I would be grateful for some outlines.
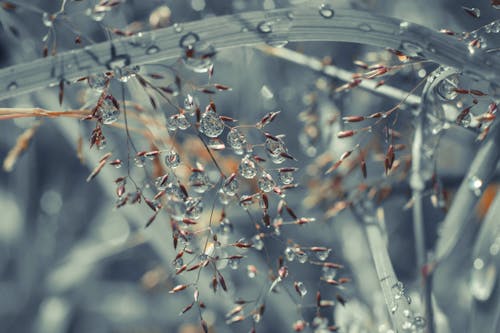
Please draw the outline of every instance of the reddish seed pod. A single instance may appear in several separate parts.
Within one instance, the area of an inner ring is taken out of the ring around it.
[[[338,133],[337,134],[337,138],[343,138],[352,137],[356,132],[353,130],[347,130],[345,131],[341,131]]]
[[[287,266],[281,266],[278,271],[278,274],[281,279],[282,279],[286,278],[288,274],[288,270]]]
[[[347,123],[358,122],[365,120],[365,117],[363,116],[346,116],[342,118],[343,121]]]
[[[176,293],[186,289],[189,285],[185,284],[181,284],[179,285],[178,285],[173,288],[168,292],[170,293]]]
[[[360,167],[362,172],[363,178],[367,179],[367,170],[366,163],[364,159],[362,159],[360,163]]]

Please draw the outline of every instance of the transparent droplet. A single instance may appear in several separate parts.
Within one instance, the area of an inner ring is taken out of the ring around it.
[[[180,164],[180,158],[178,153],[174,150],[170,150],[170,151],[166,153],[165,158],[165,164],[168,166],[166,167],[174,168],[178,167]]]
[[[257,30],[261,33],[271,33],[273,29],[272,27],[272,23],[267,21],[261,21],[257,26]]]
[[[464,116],[460,116],[460,119],[457,119],[457,125],[459,125],[465,128],[469,127],[472,121],[472,117],[470,113],[468,113]]]
[[[413,320],[413,326],[414,324],[415,328],[420,329],[425,328],[426,324],[425,318],[421,316],[415,316]]]
[[[228,205],[230,202],[232,197],[228,195],[228,194],[223,191],[223,189],[219,189],[219,190],[217,193],[219,201],[222,205]]]
[[[216,51],[212,44],[205,41],[200,40],[198,36],[191,32],[181,37],[180,44],[183,49],[182,59],[186,67],[191,70],[197,73],[206,73],[210,68],[213,64],[213,61],[217,52]]]
[[[175,268],[178,269],[182,267],[184,263],[183,259],[181,258],[179,258],[175,260],[174,263]]]
[[[189,122],[185,116],[184,114],[179,114],[177,117],[177,128],[181,130],[185,130],[190,127],[190,123]]]
[[[274,181],[271,176],[271,175],[266,172],[264,172],[261,176],[258,181],[258,186],[261,191],[266,192],[271,192],[275,185]]]
[[[88,76],[87,81],[88,84],[91,89],[95,91],[100,93],[101,92],[105,89],[107,80],[107,76],[103,73],[99,73],[101,74],[96,74]]]
[[[279,172],[279,179],[282,184],[287,185],[293,183],[294,179],[294,175],[292,171],[281,171],[283,172]]]
[[[228,133],[227,138],[227,142],[228,144],[236,153],[243,152],[243,150],[247,144],[247,140],[245,136],[241,131],[236,128],[232,128]]]
[[[159,47],[155,45],[153,45],[149,46],[146,50],[146,54],[150,55],[158,53],[160,50],[160,48]]]
[[[98,22],[102,21],[105,18],[106,12],[101,10],[97,10],[96,8],[88,8],[86,11],[86,15],[90,17],[93,21]]]
[[[402,282],[398,281],[392,286],[392,290],[394,298],[395,300],[399,299],[404,296],[404,292],[405,292],[404,286]]]
[[[336,277],[337,271],[334,267],[324,266],[322,268],[322,277],[326,280],[332,280]]]
[[[204,171],[195,171],[190,175],[189,180],[189,184],[195,192],[199,193],[203,193],[207,191],[211,186],[211,184],[208,177]]]
[[[237,179],[235,178],[231,178],[233,179],[228,178],[223,184],[222,189],[228,196],[234,196],[237,192],[239,188],[239,183]]]
[[[186,217],[195,220],[199,219],[203,211],[203,204],[201,198],[195,197],[190,197],[185,201],[186,211]]]
[[[414,57],[418,57],[423,50],[423,48],[417,44],[413,42],[407,41],[403,41],[401,45],[402,48],[406,55]]]
[[[187,94],[184,100],[184,110],[190,115],[194,115],[195,112],[198,104],[198,102],[196,98],[189,94]]]
[[[166,128],[170,131],[176,131],[178,127],[177,120],[178,119],[177,115],[170,115],[166,120]]]
[[[181,33],[183,31],[183,27],[182,25],[178,23],[174,23],[173,26],[175,32],[177,33]]]
[[[9,91],[13,91],[17,89],[18,86],[16,82],[14,81],[10,83],[9,84],[7,87],[8,92]]]
[[[306,263],[308,260],[308,256],[306,252],[299,250],[300,251],[296,251],[296,254],[295,252],[298,261],[301,263]]]
[[[490,298],[496,283],[497,277],[497,268],[494,262],[486,262],[480,258],[476,258],[473,263],[473,269],[472,269],[470,286],[472,295],[479,301],[486,301]]]
[[[45,11],[42,15],[42,19],[43,23],[46,27],[52,27],[53,25],[53,16],[50,14],[46,12]]]
[[[242,176],[247,179],[251,179],[254,178],[257,173],[257,169],[254,161],[252,161],[250,157],[247,154],[241,161],[238,170],[241,176]]]
[[[438,96],[443,100],[447,101],[451,101],[455,99],[458,95],[458,94],[455,90],[458,86],[459,81],[458,76],[459,75],[453,75],[451,76],[446,78],[440,82],[439,83],[435,89]]]
[[[334,11],[329,4],[321,4],[319,8],[319,13],[322,17],[327,18],[329,19],[334,17]]]
[[[328,257],[331,251],[330,249],[326,249],[328,250],[320,251],[315,251],[314,253],[317,259],[321,261],[325,261]]]
[[[224,123],[215,113],[211,111],[203,112],[200,122],[200,131],[208,137],[212,138],[216,138],[221,135],[224,129]]]
[[[267,138],[265,142],[265,146],[266,152],[273,162],[273,163],[278,164],[282,163],[285,159],[286,158],[282,156],[282,153],[287,153],[284,142],[279,138],[271,139],[273,138]]]
[[[297,282],[295,282],[295,288],[297,292],[302,297],[303,297],[307,294],[307,290],[303,282],[299,281]]]
[[[369,32],[373,30],[372,29],[371,25],[370,25],[366,23],[363,23],[358,26],[358,27],[361,31],[365,32]]]
[[[102,120],[103,124],[111,124],[117,121],[120,114],[120,113],[119,109],[115,106],[112,100],[108,98],[105,98],[102,102],[100,106],[99,105],[98,115]]]
[[[473,191],[476,196],[480,196],[482,192],[483,181],[476,176],[470,176],[468,180],[468,186],[471,191]]]
[[[252,239],[252,243],[254,248],[260,251],[261,250],[264,248],[264,243],[260,235],[255,235]]]
[[[145,166],[146,158],[144,155],[138,155],[140,156],[135,156],[134,161],[135,166],[141,168],[143,168]]]
[[[401,328],[405,331],[407,331],[412,330],[413,326],[411,322],[409,321],[405,321],[401,324]]]
[[[285,257],[287,261],[293,261],[295,258],[295,252],[292,247],[287,247],[285,250]]]
[[[166,203],[166,209],[167,211],[173,219],[180,221],[184,218],[185,210],[185,205],[183,200],[176,196],[169,196],[169,200]]]
[[[229,259],[228,261],[228,265],[231,269],[236,270],[239,268],[240,263],[240,259],[236,258],[232,259]]]

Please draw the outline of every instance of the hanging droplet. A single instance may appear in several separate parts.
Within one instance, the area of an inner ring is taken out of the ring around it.
[[[217,193],[219,201],[222,205],[228,205],[231,200],[232,197],[225,193],[223,189],[219,189]]]
[[[205,111],[202,115],[200,123],[200,132],[201,132],[208,137],[213,138],[217,138],[223,132],[224,128],[224,123],[214,112],[210,111]]]
[[[134,159],[134,163],[136,167],[143,168],[145,166],[146,158],[144,155],[136,155]]]
[[[178,119],[177,115],[170,115],[166,120],[166,128],[170,131],[176,131],[178,127],[177,120]]]
[[[53,15],[50,14],[46,12],[45,11],[42,15],[42,20],[44,25],[49,28],[53,26],[53,22],[54,18]]]
[[[337,269],[333,267],[327,266],[323,266],[322,271],[322,277],[326,280],[332,280],[336,277],[337,271]]]
[[[490,298],[496,283],[497,277],[497,268],[494,262],[486,262],[480,258],[476,258],[473,263],[473,269],[471,275],[471,279],[470,286],[472,295],[479,301],[486,301]]]
[[[459,81],[458,75],[453,75],[451,76],[446,78],[440,82],[439,83],[435,89],[435,90],[437,94],[442,100],[447,101],[451,101],[455,99],[459,95],[456,91]]]
[[[293,261],[295,258],[295,252],[292,247],[287,247],[284,252],[285,253],[285,257],[287,261]]]
[[[482,192],[482,189],[483,181],[476,176],[470,176],[468,180],[468,186],[471,191],[473,191],[476,196],[480,196]]]
[[[314,253],[317,259],[321,261],[325,261],[328,257],[331,251],[330,249],[324,249],[326,250],[316,251]]]
[[[280,171],[279,174],[279,178],[280,182],[284,185],[288,185],[294,182],[294,176],[293,171]]]
[[[184,100],[184,110],[190,115],[194,115],[197,107],[198,105],[198,101],[196,98],[189,94],[187,94]]]
[[[177,117],[177,128],[181,130],[185,130],[190,127],[190,123],[189,122],[185,116],[184,114],[179,114]]]
[[[105,89],[107,81],[107,76],[103,73],[99,73],[101,74],[96,74],[88,76],[87,81],[88,84],[91,89],[99,93],[103,91]]]
[[[208,177],[204,171],[195,171],[190,175],[189,180],[189,184],[195,192],[199,193],[203,193],[207,191],[211,186],[211,184]]]
[[[205,41],[201,41],[198,35],[194,33],[190,32],[182,37],[180,41],[180,45],[183,49],[182,59],[186,67],[197,73],[206,73],[210,68],[213,64],[213,61],[217,52],[213,46],[213,45]]]
[[[166,153],[165,158],[165,164],[168,166],[166,167],[174,168],[178,167],[180,164],[180,158],[178,153],[174,150],[170,150],[170,151]]]
[[[267,21],[261,21],[257,26],[257,30],[261,33],[266,33],[264,34],[271,33],[273,29],[272,27],[272,23]]]
[[[258,186],[260,190],[267,193],[268,192],[272,191],[275,185],[274,181],[271,176],[271,175],[264,171],[258,181]]]
[[[235,151],[235,153],[239,154],[243,153],[243,150],[247,144],[247,140],[245,136],[241,131],[236,128],[232,128],[228,133],[227,138],[227,142],[230,147]]]
[[[236,270],[239,268],[240,263],[240,259],[238,258],[233,258],[228,260],[228,265],[231,269]]]
[[[286,150],[284,142],[279,138],[267,138],[265,142],[265,146],[266,152],[271,158],[272,162],[276,164],[280,164],[284,162],[286,158],[282,156],[282,153],[286,153]]]
[[[261,250],[264,248],[264,243],[260,235],[255,235],[252,239],[252,243],[254,248],[260,251]]]
[[[251,160],[250,156],[246,155],[241,161],[238,170],[241,175],[242,176],[247,179],[251,179],[254,178],[257,173],[257,169],[254,161]]]
[[[300,263],[306,263],[308,261],[308,257],[307,253],[301,250],[299,250],[295,252],[297,259]]]
[[[227,178],[223,184],[222,189],[228,196],[234,196],[237,192],[239,188],[239,184],[238,180],[234,177],[229,177],[231,178]]]
[[[98,115],[101,119],[103,124],[111,124],[117,121],[120,114],[120,110],[116,107],[111,98],[105,98],[99,107],[98,111]]]
[[[297,282],[295,282],[294,285],[295,289],[300,296],[303,297],[307,294],[307,290],[303,282],[299,281]]]
[[[425,328],[426,324],[425,318],[421,316],[415,316],[413,319],[413,324],[417,330],[420,329]]]
[[[319,8],[319,13],[322,17],[327,18],[329,19],[334,17],[334,11],[329,4],[321,4]]]
[[[186,211],[186,217],[195,220],[199,219],[203,211],[203,203],[201,199],[201,198],[194,197],[190,197],[185,201]]]

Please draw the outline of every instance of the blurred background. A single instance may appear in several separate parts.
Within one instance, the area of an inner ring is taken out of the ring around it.
[[[325,273],[320,266],[294,261],[287,262],[292,280],[303,282],[308,293],[298,298],[292,284],[267,298],[265,314],[255,328],[261,332],[289,332],[297,320],[311,321],[326,317],[326,323],[310,324],[309,330],[326,333],[328,325],[337,325],[342,333],[391,332],[389,317],[362,225],[347,211],[337,214],[324,214],[338,202],[347,199],[361,183],[376,185],[379,192],[374,207],[383,209],[385,225],[384,237],[397,276],[404,284],[414,312],[420,314],[419,285],[409,205],[412,193],[405,178],[384,178],[384,168],[379,159],[385,152],[383,128],[374,129],[372,136],[338,141],[335,134],[345,125],[329,121],[338,116],[367,115],[392,108],[399,101],[363,89],[334,93],[344,82],[257,48],[247,47],[218,52],[214,64],[214,81],[233,88],[216,99],[219,113],[238,119],[241,124],[254,124],[268,112],[282,110],[276,121],[267,128],[272,134],[284,134],[288,150],[296,159],[298,188],[287,192],[287,201],[297,215],[317,218],[317,222],[283,229],[279,241],[266,237],[264,250],[249,249],[237,270],[224,269],[229,292],[210,292],[211,275],[202,276],[203,317],[212,332],[250,331],[252,319],[230,325],[225,323],[236,298],[251,299],[269,291],[268,272],[288,245],[323,246],[332,249],[328,260],[345,266],[331,275],[351,279],[349,284],[333,287],[320,284]],[[193,300],[192,292],[168,294],[176,282],[171,232],[167,218],[159,219],[148,229],[142,228],[152,212],[142,204],[115,209],[117,171],[105,168],[91,183],[85,180],[103,153],[88,149],[88,138],[93,126],[73,119],[49,119],[21,118],[0,121],[0,157],[3,161],[22,133],[36,125],[32,141],[10,171],[0,170],[0,332],[60,333],[65,332],[177,332],[181,333],[202,332],[196,308],[179,317],[179,312]],[[160,28],[211,17],[258,10],[330,4],[335,8],[354,8],[413,22],[437,30],[445,28],[458,32],[475,30],[499,18],[500,14],[489,1],[371,0],[348,1],[284,0],[126,0],[102,16],[92,11],[99,1],[66,1],[64,19],[49,22],[46,16],[59,11],[64,1],[19,0],[0,3],[0,66],[4,68],[41,58],[45,45],[51,50],[54,42],[59,53],[109,39],[108,27],[133,32]],[[433,286],[436,311],[436,332],[500,332],[497,277],[498,251],[492,251],[492,262],[496,263],[479,285],[489,289],[476,298],[471,274],[479,262],[473,260],[481,223],[497,191],[497,176],[487,189],[458,246],[436,273]],[[432,249],[439,234],[439,225],[478,147],[474,130],[453,125],[438,140],[431,155],[440,184],[449,194],[436,206],[431,191],[424,202],[428,249]],[[354,62],[399,64],[398,59],[385,50],[353,43],[289,43],[285,48],[354,73],[360,70]],[[40,107],[53,111],[89,106],[96,98],[82,83],[66,87],[63,105],[59,106],[57,88],[1,101],[1,108]],[[357,143],[363,146],[379,141],[367,157],[368,177],[364,182],[359,171],[341,170],[341,178],[332,175],[324,178],[320,158],[325,152],[337,157]],[[408,92],[439,65],[424,63],[401,68],[386,84]],[[256,231],[240,208],[229,208],[234,229],[228,240],[251,239]],[[411,147],[413,104],[404,104],[395,128],[402,136],[398,142]],[[122,130],[108,132],[108,148],[125,155],[127,142]],[[337,305],[323,309],[320,318],[315,312],[315,294],[320,289],[323,299],[332,299]],[[130,86],[128,95],[138,103],[147,104],[137,87]],[[487,84],[476,83],[498,103],[499,93]],[[480,18],[472,18],[461,6],[481,9]],[[444,108],[453,117],[460,108],[455,100]],[[185,73],[192,81],[201,80],[199,74]],[[401,169],[410,150],[401,153]],[[383,201],[379,198],[384,187],[388,192]],[[493,227],[492,235],[500,235],[499,227]],[[259,271],[253,278],[249,264]],[[485,36],[498,42],[499,35]],[[75,42],[75,36],[81,36],[81,44]]]

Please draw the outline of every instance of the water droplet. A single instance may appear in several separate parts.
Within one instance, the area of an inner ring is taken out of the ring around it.
[[[402,50],[409,56],[415,57],[420,55],[420,54],[423,50],[421,46],[420,46],[414,42],[407,41],[403,41],[401,45]]]
[[[174,150],[170,150],[165,156],[165,165],[166,163],[167,167],[174,168],[178,167],[180,164],[180,158],[178,153]]]
[[[307,253],[301,250],[299,250],[295,252],[297,259],[300,263],[306,263],[308,261],[308,257]]]
[[[287,247],[285,250],[285,257],[287,261],[293,261],[295,258],[295,252],[292,247]]]
[[[225,193],[223,189],[219,189],[217,193],[218,197],[220,203],[224,205],[228,205],[229,204],[231,200],[231,196],[230,196],[226,193]]]
[[[325,249],[327,250],[315,251],[314,253],[317,259],[321,261],[325,261],[328,257],[331,251],[330,249]]]
[[[295,282],[294,285],[297,292],[301,297],[303,297],[307,294],[307,290],[303,282],[299,281],[297,282]]]
[[[425,318],[421,316],[415,316],[412,324],[416,327],[414,328],[420,329],[425,328],[426,322]]]
[[[199,193],[203,193],[207,191],[211,186],[211,184],[208,177],[204,171],[195,171],[190,175],[189,180],[189,184],[193,189],[195,192]]]
[[[284,142],[279,138],[267,138],[265,142],[265,146],[266,152],[271,158],[273,162],[273,163],[278,164],[282,163],[286,159],[280,154],[288,152],[287,151]]]
[[[101,119],[103,124],[111,124],[117,121],[120,114],[120,110],[116,107],[111,98],[105,98],[99,107],[98,111],[98,115]]]
[[[235,178],[227,178],[223,184],[222,189],[226,195],[227,194],[229,196],[234,196],[237,192],[239,188],[239,183],[237,179]]]
[[[87,82],[90,88],[95,91],[99,93],[103,91],[105,89],[107,81],[107,77],[104,73],[101,73],[97,74],[91,75],[87,77]]]
[[[240,259],[236,258],[232,259],[229,259],[228,261],[228,265],[231,269],[236,270],[239,268],[240,263]]]
[[[273,47],[280,48],[281,48],[287,45],[288,44],[288,40],[269,40],[265,43]]]
[[[495,286],[497,278],[497,269],[494,262],[489,262],[485,263],[483,259],[479,258],[476,258],[473,263],[473,269],[472,269],[470,286],[472,295],[479,301],[487,301],[491,296],[493,290]]]
[[[146,54],[150,55],[158,53],[160,50],[160,48],[159,47],[155,45],[153,45],[149,46],[146,50]]]
[[[367,23],[363,23],[358,26],[358,27],[361,31],[365,32],[369,32],[372,31],[372,27],[368,24]]]
[[[44,25],[49,28],[53,26],[53,19],[54,19],[53,15],[50,14],[46,12],[45,11],[42,15],[42,20]]]
[[[135,166],[141,168],[143,168],[145,166],[146,158],[144,155],[137,155],[139,156],[135,156],[134,161]]]
[[[243,152],[243,150],[247,144],[247,140],[244,134],[236,128],[232,128],[228,133],[227,138],[227,142],[230,147],[234,150],[236,154],[241,155]]]
[[[274,188],[275,184],[275,183],[270,174],[264,171],[258,181],[258,186],[261,191],[265,192],[269,192]]]
[[[17,89],[18,87],[17,83],[14,81],[10,83],[9,84],[7,87],[8,92],[9,91],[13,91]]]
[[[183,114],[179,114],[177,117],[177,128],[181,130],[185,130],[190,127],[190,124],[186,117]]]
[[[398,281],[392,286],[392,290],[394,298],[395,300],[399,299],[404,296],[405,291],[404,286],[402,282]]]
[[[260,235],[256,235],[252,238],[252,242],[253,246],[255,249],[260,251],[261,250],[264,248],[264,243]]]
[[[459,81],[458,75],[452,75],[439,82],[436,88],[435,87],[435,91],[440,98],[445,101],[451,101],[457,98],[458,93],[454,90],[458,87]]]
[[[170,131],[176,131],[177,129],[177,115],[172,115],[166,119],[166,128]]]
[[[401,324],[401,328],[405,331],[407,331],[412,330],[413,326],[411,322],[409,321],[405,321]]]
[[[294,175],[292,171],[280,171],[279,174],[279,180],[282,184],[286,185],[291,184],[294,180]]]
[[[216,51],[212,44],[205,41],[200,41],[198,36],[193,33],[189,33],[184,36],[180,43],[184,50],[182,57],[183,62],[186,67],[191,70],[197,73],[206,73],[210,68],[213,64],[213,61],[217,52]]]
[[[334,11],[329,4],[322,4],[319,8],[319,13],[322,17],[330,19],[330,18],[334,17]]]
[[[247,179],[251,179],[254,178],[257,173],[257,169],[254,161],[247,154],[241,161],[238,170],[241,175],[242,176]]]
[[[202,115],[200,122],[200,132],[201,132],[208,137],[213,138],[217,138],[223,132],[224,128],[224,123],[214,112],[210,111],[205,111]]]
[[[332,280],[336,277],[337,271],[338,270],[333,267],[325,266],[323,266],[322,271],[322,277],[326,280]]]
[[[482,192],[481,187],[482,189],[483,181],[476,176],[470,176],[468,182],[469,189],[473,191],[476,196],[480,196]]]
[[[183,27],[182,25],[178,23],[174,23],[173,26],[175,32],[177,33],[181,33],[183,31]]]
[[[186,211],[186,217],[195,220],[199,219],[203,211],[203,203],[201,199],[202,198],[194,197],[190,197],[185,201]]]
[[[220,222],[220,224],[219,226],[221,234],[226,235],[230,234],[233,232],[234,228],[233,224],[231,223],[229,219],[225,218]]]
[[[272,27],[272,23],[267,21],[261,21],[257,26],[258,31],[262,33],[271,33],[273,29]]]

